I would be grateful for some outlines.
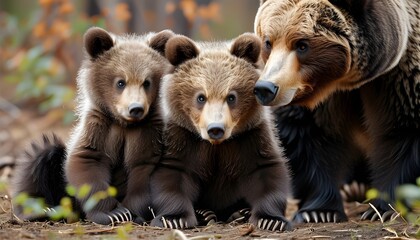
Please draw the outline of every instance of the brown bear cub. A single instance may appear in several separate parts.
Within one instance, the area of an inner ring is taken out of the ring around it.
[[[60,196],[50,196],[55,188],[59,188],[57,194],[64,195],[64,186],[68,184],[78,188],[86,184],[92,187],[90,194],[77,200],[81,207],[96,192],[105,191],[111,186],[115,186],[118,192],[116,197],[107,197],[85,213],[88,220],[102,224],[109,224],[115,221],[132,220],[141,223],[150,215],[148,208],[151,203],[149,191],[149,177],[161,155],[161,133],[163,125],[158,100],[161,77],[173,68],[163,55],[166,41],[175,34],[167,30],[156,34],[115,36],[100,28],[92,27],[84,34],[84,43],[88,58],[83,63],[77,79],[78,93],[78,120],[67,147],[57,138],[44,137],[44,148],[33,144],[35,152],[29,156],[29,160],[20,167],[24,171],[17,176],[15,194],[26,191],[32,196],[47,197],[47,203],[53,206],[58,204]]]
[[[289,176],[285,158],[275,133],[270,110],[258,104],[253,93],[254,86],[259,77],[260,69],[260,41],[254,34],[243,34],[231,42],[196,43],[184,36],[177,36],[168,40],[165,50],[166,57],[175,67],[174,73],[163,77],[161,88],[161,100],[165,118],[164,137],[164,150],[162,159],[152,176],[151,185],[153,205],[157,215],[150,224],[154,226],[176,228],[189,228],[198,225],[195,209],[210,209],[214,211],[219,220],[226,221],[232,213],[244,208],[251,208],[250,222],[263,229],[274,230],[283,230],[291,228],[284,215],[289,188]]]
[[[334,222],[347,220],[338,187],[350,177],[369,180],[372,186],[387,195],[388,199],[376,199],[371,202],[376,209],[370,209],[362,215],[362,219],[379,219],[378,213],[388,220],[394,212],[388,203],[396,199],[396,189],[400,184],[415,183],[420,173],[420,0],[389,0],[385,1],[357,0],[262,0],[255,21],[255,32],[263,41],[263,58],[266,63],[260,79],[256,84],[255,93],[260,103],[277,107],[277,127],[293,172],[293,188],[295,197],[301,200],[295,220],[299,222]],[[352,173],[353,168],[363,171]]]

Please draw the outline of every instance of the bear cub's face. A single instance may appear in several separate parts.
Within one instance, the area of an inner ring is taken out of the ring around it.
[[[139,122],[146,117],[157,96],[161,78],[171,67],[169,63],[163,55],[165,42],[174,34],[170,31],[166,30],[156,34],[141,36],[130,35],[124,36],[114,36],[102,29],[94,27],[88,30],[85,34],[84,38],[85,48],[90,57],[88,65],[90,72],[89,80],[82,84],[87,85],[88,93],[95,105],[121,123]]]
[[[268,0],[262,2],[255,19],[255,33],[260,36],[263,42],[262,56],[266,64],[260,79],[256,85],[256,95],[261,104],[273,106],[282,106],[290,103],[302,105],[312,108],[336,90],[349,88],[350,81],[357,79],[357,73],[350,71],[351,59],[349,40],[350,33],[344,17],[332,4],[326,1],[303,0],[299,1],[293,0]]]
[[[259,76],[259,57],[261,44],[259,39],[254,34],[243,34],[229,44],[220,42],[210,43],[195,43],[187,37],[179,36],[169,39],[166,45],[165,53],[169,61],[176,67],[174,73],[165,77],[162,84],[163,106],[169,119],[178,125],[198,134],[203,139],[213,144],[218,144],[238,133],[251,128],[259,121],[261,109],[253,94],[253,88]]]

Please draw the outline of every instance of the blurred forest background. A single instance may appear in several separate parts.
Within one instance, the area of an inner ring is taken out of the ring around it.
[[[255,0],[72,0],[0,0],[0,167],[13,164],[17,154],[22,152],[22,145],[45,132],[59,132],[65,139],[74,119],[75,78],[83,56],[82,35],[91,26],[100,26],[114,33],[143,33],[151,31],[158,31],[168,28],[197,40],[220,40],[233,38],[244,32],[253,32],[253,24],[259,1]]]

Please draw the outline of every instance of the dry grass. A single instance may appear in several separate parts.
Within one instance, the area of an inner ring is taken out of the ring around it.
[[[271,232],[258,230],[252,224],[216,224],[209,226],[180,231],[176,230],[163,229],[149,226],[143,226],[132,223],[127,223],[114,226],[104,226],[92,223],[84,222],[80,222],[69,224],[61,222],[26,222],[18,221],[13,217],[9,199],[3,197],[0,201],[1,210],[0,217],[0,239],[171,239],[183,240],[190,239],[192,240],[203,239],[311,239],[410,239],[418,229],[404,221],[399,217],[391,222],[380,222],[360,221],[358,216],[350,218],[349,222],[339,223],[321,223],[299,224],[294,226],[294,230],[287,232]],[[363,205],[352,203],[345,206],[350,215],[357,215],[357,213],[349,211],[358,211],[366,209],[367,205]],[[291,201],[289,209],[291,213],[296,209],[295,204]]]

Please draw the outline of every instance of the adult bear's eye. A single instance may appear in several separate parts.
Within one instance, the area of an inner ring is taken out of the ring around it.
[[[272,42],[268,36],[265,36],[263,39],[262,54],[262,58],[265,63],[268,59],[271,53],[272,47]]]
[[[264,46],[266,51],[271,51],[272,47],[272,43],[270,39],[267,37],[265,37],[264,40]]]
[[[119,89],[124,89],[124,88],[126,85],[126,81],[123,79],[121,79],[117,81],[117,84],[116,84]]]

